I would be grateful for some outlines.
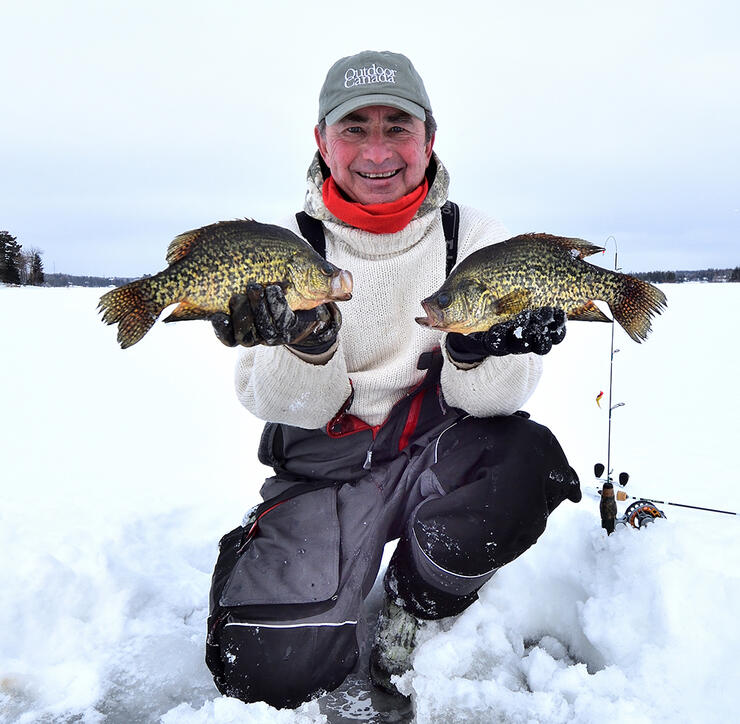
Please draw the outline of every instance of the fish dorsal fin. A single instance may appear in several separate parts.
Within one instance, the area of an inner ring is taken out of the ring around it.
[[[584,305],[568,310],[567,315],[568,319],[576,321],[594,321],[611,323],[612,320],[604,314],[601,310],[593,301],[589,300]]]
[[[166,255],[166,260],[169,265],[184,258],[197,243],[203,232],[205,227],[185,232],[175,237],[168,247]]]
[[[510,314],[515,315],[527,308],[529,302],[530,294],[526,289],[518,288],[497,299],[493,307],[496,314],[501,315]]]
[[[585,240],[578,238],[563,237],[544,233],[532,233],[524,235],[534,240],[541,241],[552,244],[572,253],[575,258],[580,259],[606,250],[602,247],[597,246]]]
[[[187,256],[201,241],[205,237],[212,237],[220,232],[224,234],[254,234],[264,238],[279,239],[286,242],[295,243],[299,242],[303,246],[310,246],[306,241],[288,229],[279,226],[264,224],[248,218],[228,221],[221,221],[199,228],[184,232],[173,239],[168,248],[166,256],[167,263],[171,265]]]

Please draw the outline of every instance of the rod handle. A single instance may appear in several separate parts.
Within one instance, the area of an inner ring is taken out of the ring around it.
[[[609,536],[614,531],[617,512],[617,507],[614,488],[612,482],[605,482],[602,487],[601,494],[600,507],[599,505],[602,526]]]

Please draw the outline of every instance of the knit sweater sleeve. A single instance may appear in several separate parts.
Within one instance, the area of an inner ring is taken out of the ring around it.
[[[235,377],[236,390],[239,401],[251,412],[260,419],[311,429],[324,427],[340,409],[351,393],[351,385],[346,371],[340,333],[339,346],[331,358],[324,365],[314,364],[302,360],[283,346],[272,347],[260,346],[245,349],[241,352],[236,366]]]
[[[474,416],[481,417],[511,414],[520,408],[533,393],[542,374],[542,357],[533,354],[515,355],[487,358],[479,365],[471,369],[459,369],[446,354],[441,374],[442,391],[448,404],[462,409]],[[468,207],[461,207],[461,215],[458,246],[458,262],[480,248],[505,240],[510,235],[503,225]]]

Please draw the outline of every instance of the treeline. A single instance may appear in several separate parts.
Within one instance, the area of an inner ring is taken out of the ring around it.
[[[88,276],[59,273],[45,274],[41,257],[42,251],[34,247],[25,250],[8,231],[0,231],[0,283],[57,287],[75,286],[96,287],[121,286],[134,280],[131,278]],[[740,282],[740,266],[733,269],[714,269],[667,271],[629,272],[635,277],[653,283],[677,283],[693,281],[714,282]]]
[[[42,250],[33,247],[26,250],[17,242],[17,238],[11,235],[6,229],[0,232],[0,283],[40,286],[44,284],[45,278],[41,256]]]
[[[45,274],[41,256],[43,252],[39,249],[34,247],[25,250],[8,230],[0,231],[0,283],[55,287],[77,286],[90,287],[99,287],[120,286],[130,282],[133,278],[107,277],[74,275],[62,273]]]
[[[87,276],[72,275],[63,273],[46,274],[46,285],[52,287],[80,286],[85,287],[98,287],[121,286],[130,282],[133,278]]]
[[[670,271],[631,272],[632,275],[642,280],[654,283],[677,283],[695,281],[712,282],[716,283],[729,282],[740,282],[740,266],[733,269],[714,269]]]

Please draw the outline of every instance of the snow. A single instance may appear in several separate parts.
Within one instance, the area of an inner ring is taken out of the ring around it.
[[[268,471],[255,460],[261,425],[238,405],[233,390],[234,351],[220,346],[207,323],[157,324],[141,343],[123,352],[115,343],[115,329],[101,324],[94,308],[102,290],[0,288],[2,408],[2,504],[0,514],[0,718],[1,722],[278,722],[307,724],[326,720],[316,701],[290,712],[218,696],[202,658],[208,588],[219,537],[242,520]],[[684,722],[734,720],[740,636],[740,554],[738,518],[663,506],[668,518],[642,530],[623,529],[608,538],[600,528],[596,499],[586,496],[580,505],[562,504],[537,545],[495,575],[476,603],[458,618],[426,625],[412,670],[399,683],[414,699],[418,722]],[[740,488],[734,457],[736,415],[740,401],[733,368],[740,349],[733,323],[740,300],[740,285],[663,285],[669,305],[646,342],[638,346],[617,328],[613,402],[627,403],[613,412],[612,465],[631,474],[627,492],[734,511],[740,510]],[[606,460],[610,325],[570,323],[565,341],[546,357],[546,376],[526,409],[555,432],[586,487],[593,486],[592,463]],[[594,400],[600,389],[605,392],[600,409]]]

